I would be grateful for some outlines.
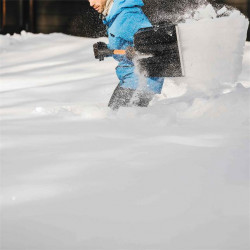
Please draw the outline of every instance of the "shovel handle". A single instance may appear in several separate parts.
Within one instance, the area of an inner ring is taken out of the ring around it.
[[[113,53],[115,55],[126,55],[126,50],[114,50]]]

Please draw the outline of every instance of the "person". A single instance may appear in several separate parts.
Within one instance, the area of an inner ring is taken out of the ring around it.
[[[134,36],[137,31],[142,28],[152,27],[151,23],[142,10],[144,4],[142,0],[89,0],[90,6],[94,8],[99,13],[103,15],[103,22],[107,27],[109,43],[106,48],[113,50],[125,50],[129,47],[133,47]],[[132,106],[147,107],[155,94],[160,94],[163,86],[164,78],[156,77],[143,77],[136,73],[135,65],[131,58],[129,58],[125,55],[112,55],[119,63],[116,68],[116,72],[119,82],[113,93],[109,102],[108,106],[114,110],[116,110],[122,107]]]

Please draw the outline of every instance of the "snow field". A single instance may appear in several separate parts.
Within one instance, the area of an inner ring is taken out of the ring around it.
[[[245,19],[240,16],[230,17],[221,20],[203,19],[194,24],[188,23],[182,25],[183,55],[186,62],[187,75],[185,79],[166,79],[162,95],[156,97],[149,108],[124,108],[116,112],[109,110],[106,105],[117,83],[114,70],[116,63],[111,58],[99,63],[93,57],[92,44],[103,39],[90,39],[67,36],[62,34],[36,35],[24,32],[20,35],[0,36],[0,92],[1,208],[1,249],[37,249],[41,250],[62,249],[72,250],[81,249],[124,249],[128,250],[149,249],[193,250],[198,249],[223,250],[227,249],[242,250],[249,249],[249,190],[250,140],[249,136],[250,116],[249,90],[250,84],[250,43],[245,44],[242,70],[240,74]],[[211,43],[215,48],[208,47],[210,54],[205,51],[203,63],[199,39],[208,45],[207,40],[199,33],[204,23],[210,36],[214,21],[224,30],[227,25],[236,25],[239,29],[237,34],[224,31],[222,36],[216,28],[213,33],[220,38]],[[212,66],[205,71],[207,60],[213,63],[212,53],[218,61],[222,74]],[[220,57],[218,43],[220,39],[227,41]],[[195,57],[202,65],[192,67]],[[200,80],[190,81],[193,76]],[[192,32],[197,33],[197,39]],[[197,42],[195,47],[191,42]]]

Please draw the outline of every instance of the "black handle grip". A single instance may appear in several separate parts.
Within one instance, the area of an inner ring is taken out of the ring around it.
[[[103,61],[105,57],[108,57],[113,55],[113,50],[108,49],[107,44],[103,42],[98,42],[94,44],[93,47],[95,59],[99,59],[99,61]]]

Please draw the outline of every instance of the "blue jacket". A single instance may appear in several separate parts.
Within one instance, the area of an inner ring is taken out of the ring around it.
[[[142,0],[114,0],[112,8],[108,16],[104,20],[104,24],[107,25],[107,29],[109,41],[108,47],[113,50],[114,49],[125,49],[129,46],[133,46],[134,35],[139,29],[148,27],[152,27],[150,22],[143,12],[141,8],[144,5]],[[138,87],[143,88],[146,86],[150,90],[156,93],[161,93],[162,86],[165,78],[142,78],[140,75],[140,82],[139,79],[139,75],[135,73],[135,67],[132,61],[128,60],[125,56],[118,55],[120,56],[115,55],[114,57],[119,63],[116,69],[117,75],[120,81],[120,86],[127,88],[137,89]]]

